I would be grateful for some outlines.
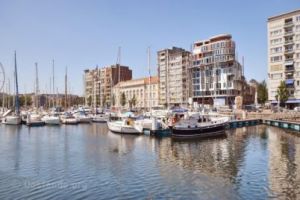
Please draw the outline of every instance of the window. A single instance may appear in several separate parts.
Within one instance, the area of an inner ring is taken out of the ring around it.
[[[282,47],[278,47],[274,48],[271,48],[271,53],[278,53],[282,52]]]
[[[299,22],[300,22],[300,15],[298,16],[296,16],[296,21]]]
[[[280,73],[274,73],[276,74],[271,74],[271,78],[274,79],[278,79],[282,78],[282,74]]]
[[[278,39],[274,39],[270,41],[271,45],[280,44],[282,42],[282,38],[276,38]]]
[[[271,57],[271,62],[277,62],[282,61],[282,56],[275,56]]]
[[[270,33],[271,36],[276,36],[281,34],[282,32],[282,30],[280,29],[272,31]]]

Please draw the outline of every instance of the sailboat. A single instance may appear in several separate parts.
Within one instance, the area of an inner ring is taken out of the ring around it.
[[[2,123],[9,125],[17,125],[21,124],[20,109],[19,99],[18,84],[17,67],[16,55],[16,51],[15,50],[14,57],[14,61],[15,67],[14,65],[15,70],[14,74],[15,78],[15,85],[16,89],[15,98],[15,113],[13,115],[9,116],[3,118]]]

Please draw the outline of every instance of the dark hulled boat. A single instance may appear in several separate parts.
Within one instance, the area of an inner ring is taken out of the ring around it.
[[[214,137],[222,135],[225,135],[225,131],[228,125],[228,119],[219,119],[217,120],[212,120],[203,122],[191,123],[187,122],[183,123],[179,123],[173,126],[172,129],[172,138],[179,138],[184,139],[195,138]]]

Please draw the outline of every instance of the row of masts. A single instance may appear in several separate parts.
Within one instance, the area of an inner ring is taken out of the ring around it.
[[[6,92],[4,88],[2,94],[2,108],[8,108],[14,107],[15,109],[15,114],[18,115],[20,114],[20,98],[19,93],[18,76],[17,63],[17,59],[16,50],[14,53],[14,95],[11,95],[11,86],[10,78],[9,80],[8,78]],[[52,97],[47,100],[47,96],[46,95],[46,100],[48,103],[49,108],[52,107],[57,107],[58,104],[62,105],[61,104],[58,99],[58,89],[57,87],[55,92],[55,81],[54,60],[52,60],[52,77],[50,77],[50,94]],[[39,108],[40,106],[40,96],[39,79],[38,68],[38,64],[36,61],[35,66],[35,72],[34,93],[34,100],[33,104],[35,108]],[[66,110],[70,104],[71,106],[71,103],[67,101],[71,99],[68,98],[68,82],[67,69],[66,67],[65,82],[65,88],[64,105]],[[27,101],[28,95],[26,95],[26,86],[25,89],[25,93],[24,95],[25,105],[27,108]],[[47,87],[46,85],[46,89],[47,91]],[[11,98],[13,98],[12,102]],[[5,86],[5,81],[4,84]]]

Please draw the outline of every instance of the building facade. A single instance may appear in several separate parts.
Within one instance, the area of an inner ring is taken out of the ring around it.
[[[270,17],[268,20],[268,93],[269,99],[273,104],[277,104],[276,97],[277,93],[277,89],[281,81],[284,81],[288,89],[289,93],[289,99],[286,103],[290,105],[290,106],[294,106],[300,103],[300,9],[292,12],[286,13],[276,16]]]
[[[243,85],[245,82],[243,75],[243,70],[241,64],[236,60],[235,47],[235,43],[232,39],[232,35],[227,34],[215,36],[209,39],[195,42],[193,45],[193,50],[191,59],[192,63],[190,67],[190,71],[192,83],[192,94],[193,102],[197,102],[199,104],[211,104],[232,105],[236,96],[243,95]]]
[[[118,108],[128,108],[147,109],[154,107],[158,107],[159,105],[159,84],[158,77],[152,77],[150,78],[143,78],[126,81],[119,82],[113,89],[113,93],[115,101],[115,105],[114,106]],[[125,104],[124,107],[121,103],[122,94],[126,95],[125,96]],[[132,99],[135,99],[135,105],[131,105],[130,100],[132,103]]]
[[[159,101],[160,105],[165,105],[163,106],[169,107],[175,105],[187,105],[190,94],[190,89],[188,68],[189,64],[190,52],[185,50],[181,48],[174,47],[171,49],[165,49],[157,52],[158,60],[157,59],[158,66],[159,88]]]
[[[85,70],[84,78],[85,86],[85,100],[87,105],[99,106],[104,107],[111,106],[112,102],[112,88],[118,83],[122,81],[131,80],[132,78],[132,70],[128,66],[112,65],[102,68],[98,68],[90,70]]]

